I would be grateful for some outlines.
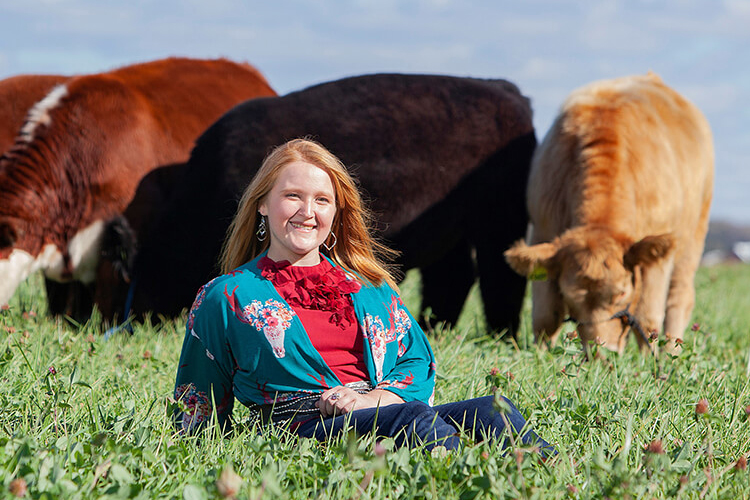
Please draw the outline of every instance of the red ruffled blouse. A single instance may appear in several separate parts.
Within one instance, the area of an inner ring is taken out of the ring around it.
[[[349,279],[341,269],[333,266],[324,258],[316,266],[292,266],[287,260],[276,262],[267,257],[262,257],[257,264],[262,276],[271,281],[279,293],[293,309],[302,323],[314,347],[343,384],[355,381],[368,380],[364,361],[363,340],[355,314],[350,294],[359,292],[361,286],[358,282]]]

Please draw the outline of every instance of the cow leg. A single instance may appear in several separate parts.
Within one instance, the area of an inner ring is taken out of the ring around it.
[[[503,258],[503,252],[518,240],[523,238],[527,232],[528,220],[525,197],[529,163],[536,144],[533,132],[513,141],[492,161],[497,163],[487,171],[503,173],[480,180],[484,189],[479,199],[474,200],[473,213],[469,220],[472,238],[475,246],[479,283],[489,330],[509,337],[516,338],[520,322],[520,315],[526,291],[526,277],[516,273]],[[516,186],[512,190],[505,186]]]
[[[55,316],[63,316],[70,319],[79,324],[85,323],[91,316],[93,309],[93,286],[77,281],[61,283],[45,278],[45,287],[47,294],[48,312]]]
[[[563,323],[567,314],[567,309],[556,281],[545,280],[531,280],[532,310],[532,325],[535,343],[542,348],[548,348],[555,344],[562,328]],[[528,239],[530,245],[535,245],[553,240],[556,235],[550,231],[543,231],[537,226],[530,224]],[[581,338],[586,350],[585,339]]]
[[[436,263],[420,268],[422,279],[422,309],[420,313],[420,322],[425,328],[443,321],[447,325],[455,325],[462,309],[470,289],[476,278],[476,273],[470,247],[467,241],[462,241]],[[426,318],[427,309],[431,309],[431,318]]]
[[[672,275],[666,305],[666,316],[664,322],[664,330],[667,341],[665,350],[672,354],[678,354],[681,350],[680,344],[689,323],[695,301],[694,277],[698,267],[703,250],[703,240],[696,243],[676,261]]]
[[[710,191],[705,198],[696,230],[693,237],[676,257],[667,300],[666,315],[664,323],[664,329],[667,340],[665,350],[669,353],[678,355],[681,351],[680,344],[689,323],[695,301],[694,279],[703,253],[709,223]]]
[[[476,248],[480,290],[482,296],[488,329],[503,336],[507,335],[512,338],[516,338],[520,322],[520,314],[525,295],[526,283],[526,278],[514,272],[502,257],[502,252],[509,247],[509,244],[489,247],[479,244]]]
[[[634,313],[646,336],[654,332],[658,332],[664,321],[669,283],[673,268],[673,262],[671,258],[661,263],[642,269],[641,297]],[[652,344],[647,340],[636,334],[636,339],[641,350],[655,349],[657,344]]]
[[[69,313],[68,312],[69,292],[68,294],[69,287],[67,283],[61,283],[45,278],[45,288],[47,297],[48,311],[49,314],[55,316],[63,316]]]
[[[560,293],[555,284],[548,281],[534,281],[532,284],[532,325],[534,333],[535,342],[542,348],[550,347],[557,341],[562,325],[565,313],[565,306]]]
[[[667,300],[666,316],[664,322],[664,330],[667,342],[665,349],[668,353],[677,354],[682,351],[680,345],[689,322],[695,300],[694,280],[695,269],[686,263],[675,269],[670,286],[669,294]]]

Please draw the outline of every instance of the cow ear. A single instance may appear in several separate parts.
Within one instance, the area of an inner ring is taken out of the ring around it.
[[[552,243],[542,243],[531,246],[526,245],[524,241],[520,240],[509,249],[504,252],[504,257],[512,269],[518,273],[531,279],[544,280],[548,277],[552,263],[552,258],[557,254],[558,246]]]
[[[17,233],[14,227],[7,222],[2,222],[0,225],[0,248],[12,247],[15,243],[17,239]]]
[[[624,263],[627,268],[632,269],[637,265],[648,267],[669,256],[675,245],[674,236],[670,233],[665,234],[648,236],[631,245],[624,255]]]
[[[101,254],[102,258],[109,260],[125,282],[129,284],[132,271],[133,263],[137,249],[137,237],[125,216],[119,215],[108,221],[105,227],[101,247],[102,247]]]

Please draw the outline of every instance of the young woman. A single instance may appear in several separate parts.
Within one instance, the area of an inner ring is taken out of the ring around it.
[[[360,432],[394,437],[399,444],[423,444],[429,449],[438,444],[453,449],[460,445],[460,429],[479,439],[486,436],[502,438],[508,423],[516,434],[526,425],[522,416],[507,398],[508,412],[496,412],[491,396],[433,407],[435,360],[427,338],[401,301],[394,280],[378,256],[391,256],[392,252],[373,240],[368,229],[369,218],[355,184],[343,164],[320,144],[299,138],[276,148],[266,159],[244,194],[226,240],[221,262],[224,274],[201,287],[189,314],[174,394],[183,409],[177,418],[182,430],[190,431],[214,418],[228,428],[235,398],[250,408],[253,419],[287,425],[300,436],[324,439],[348,427]],[[519,440],[540,446],[546,455],[553,449],[529,430]]]

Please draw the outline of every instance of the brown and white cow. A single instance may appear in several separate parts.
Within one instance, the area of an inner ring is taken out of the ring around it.
[[[41,100],[56,86],[66,81],[69,77],[58,75],[32,74],[25,74],[10,77],[0,81],[0,153],[7,151],[14,143],[20,130],[28,116],[29,109],[35,104]],[[64,289],[64,294],[56,294],[66,302],[70,298],[85,297],[88,292],[83,286],[75,286],[76,290]],[[63,285],[55,285],[48,281],[48,297],[52,297],[57,288],[63,289]],[[56,307],[62,311],[63,306]]]
[[[94,279],[104,221],[121,212],[128,205],[142,177],[156,167],[187,161],[195,137],[236,103],[255,97],[276,95],[265,79],[253,66],[221,59],[205,60],[170,58],[121,68],[105,73],[77,76],[56,87],[32,108],[12,147],[0,160],[0,304],[7,303],[20,282],[38,269],[48,277],[63,282],[73,280],[89,283]]]
[[[668,352],[678,352],[694,305],[694,277],[702,253],[707,230],[713,183],[713,147],[709,124],[698,109],[665,84],[656,74],[595,82],[571,93],[534,157],[526,197],[532,225],[529,247],[523,241],[504,253],[507,260],[518,273],[542,279],[532,282],[533,324],[536,342],[553,343],[567,314],[578,322],[578,332],[587,350],[592,342],[622,354],[631,326],[642,349],[648,347],[660,332]]]

